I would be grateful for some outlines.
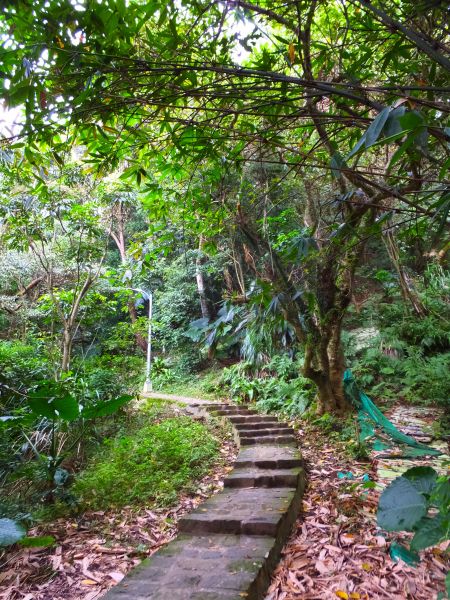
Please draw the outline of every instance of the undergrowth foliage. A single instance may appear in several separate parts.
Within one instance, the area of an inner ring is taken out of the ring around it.
[[[390,289],[382,297],[375,295],[365,306],[358,318],[354,316],[350,319],[350,326],[344,336],[344,346],[348,363],[361,386],[370,396],[382,401],[402,400],[416,404],[439,405],[444,409],[444,424],[447,428],[445,413],[450,413],[450,382],[448,375],[450,368],[450,279],[448,273],[438,267],[429,266],[419,286],[420,298],[428,313],[421,318],[413,315],[398,297],[398,291]]]
[[[111,506],[117,507],[150,501],[157,505],[167,506],[175,502],[181,491],[191,491],[199,479],[208,473],[217,461],[218,442],[203,424],[184,416],[163,418],[160,422],[141,427],[131,435],[124,435],[114,439],[106,440],[98,455],[79,476],[74,486],[74,491],[83,506],[91,508],[107,508]]]
[[[315,393],[311,380],[299,376],[299,363],[287,355],[275,355],[267,364],[258,368],[248,362],[239,363],[223,370],[222,382],[228,387],[231,398],[238,403],[254,402],[256,408],[262,412],[278,412],[293,416],[304,414],[313,401]]]

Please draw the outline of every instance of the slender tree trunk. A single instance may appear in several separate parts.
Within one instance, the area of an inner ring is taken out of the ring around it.
[[[64,373],[69,371],[72,351],[73,339],[73,334],[71,325],[68,323],[64,323],[64,326],[62,342],[62,351],[61,372]]]
[[[72,353],[73,339],[79,325],[77,322],[81,304],[86,295],[89,291],[98,276],[93,276],[90,272],[74,300],[69,317],[66,318],[62,317],[63,325],[62,351],[61,372],[67,372],[70,367],[71,355]],[[61,309],[60,310],[61,317],[63,313]]]
[[[134,335],[137,346],[141,349],[144,353],[147,352],[147,340],[143,337],[141,333],[137,332]],[[128,304],[128,309],[130,317],[131,323],[134,324],[137,320],[138,316],[136,308],[133,300],[130,300]]]
[[[314,187],[311,181],[307,179],[304,180],[304,185],[306,193],[306,200],[303,217],[303,220],[306,226],[314,231],[317,229],[318,223],[318,213],[314,193]]]
[[[350,408],[344,393],[343,381],[343,377],[345,369],[345,358],[341,340],[341,322],[340,320],[332,327],[331,336],[327,348],[329,363],[329,372],[330,382],[334,398],[335,398],[338,411],[345,412]]]
[[[400,289],[405,302],[411,306],[416,315],[422,318],[426,315],[426,310],[420,299],[413,283],[409,277],[401,262],[399,249],[394,234],[391,229],[386,229],[383,233],[383,238],[387,251],[392,263],[398,274]]]
[[[125,219],[126,217],[123,205],[119,201],[117,208],[116,220],[117,226],[117,232],[111,231],[110,235],[115,243],[120,255],[121,263],[124,267],[127,265],[126,239],[125,232]],[[144,336],[140,332],[135,332],[134,336],[135,338],[136,344],[145,354],[147,351],[147,342]],[[136,308],[133,300],[128,301],[128,310],[130,318],[132,324],[136,323],[138,316]]]
[[[203,259],[202,250],[204,241],[202,236],[200,236],[199,244],[198,253],[196,261],[196,269],[195,274],[200,302],[202,317],[210,320],[210,314],[207,302],[206,293],[206,289],[202,269]]]

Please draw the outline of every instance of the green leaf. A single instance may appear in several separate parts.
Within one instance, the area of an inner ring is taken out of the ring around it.
[[[447,512],[449,511],[450,503],[450,480],[447,476],[442,478],[439,478],[431,495],[430,501],[432,505],[437,507],[441,510]]]
[[[445,581],[445,583],[447,595],[450,599],[450,571],[449,571],[446,576]]]
[[[450,537],[450,517],[439,514],[432,518],[426,517],[421,519],[415,528],[416,532],[411,542],[411,549],[415,551],[420,551],[430,546],[434,546]]]
[[[402,130],[388,137],[384,137],[375,143],[371,146],[372,150],[376,147],[389,144],[403,137],[411,132],[410,130]],[[350,154],[346,157],[348,158],[352,155],[356,154],[356,145]],[[362,144],[360,146],[358,141],[359,146],[358,151],[360,151]]]
[[[410,531],[427,512],[427,506],[426,501],[423,495],[419,493],[412,483],[407,479],[402,476],[396,479],[385,489],[380,498],[378,507],[377,518],[378,525],[382,528],[388,531],[398,531],[405,530]]]
[[[387,120],[385,124],[385,135],[388,137],[396,135],[400,133],[404,130],[400,122],[400,118],[404,115],[406,110],[404,106],[399,106],[391,111]]]
[[[367,148],[374,144],[378,139],[388,118],[390,113],[390,108],[385,106],[377,116],[372,122],[366,132],[365,137],[365,144],[366,148]]]
[[[55,151],[52,152],[52,153],[56,161],[60,166],[64,166],[64,162],[61,156]]]
[[[416,136],[415,133],[410,133],[399,147],[392,156],[388,166],[388,171],[397,163],[411,146],[414,142]]]
[[[438,475],[434,469],[428,466],[418,466],[409,469],[401,476],[406,477],[419,493],[430,494],[436,483]]]
[[[79,417],[79,404],[70,394],[69,395],[59,383],[49,382],[42,386],[35,391],[29,394],[27,401],[34,414],[54,420],[59,418],[68,421],[73,421]]]
[[[86,419],[91,419],[109,415],[114,414],[120,408],[132,400],[133,397],[130,395],[124,395],[119,397],[112,400],[98,403],[94,406],[83,409],[81,416]]]
[[[337,179],[341,177],[341,170],[342,168],[347,166],[344,159],[343,158],[338,151],[332,157],[330,163],[332,174]]]
[[[395,369],[394,369],[391,367],[385,367],[380,370],[380,372],[383,374],[388,375],[395,374]]]
[[[20,524],[15,521],[11,519],[5,518],[0,518],[0,547],[5,547],[13,544],[17,542],[21,539],[26,535],[26,531]]]
[[[415,129],[420,126],[424,125],[425,121],[424,116],[420,112],[413,110],[415,111],[407,111],[403,116],[399,117],[399,121],[401,124],[403,129]]]
[[[356,154],[361,148],[365,147],[366,137],[366,133],[368,132],[365,132],[354,147],[350,152],[346,158],[350,158]]]
[[[43,548],[53,546],[55,542],[55,538],[52,536],[42,536],[30,537],[26,536],[19,541],[20,546],[33,548],[38,547]]]
[[[445,178],[450,168],[450,156],[449,158],[445,160],[439,172],[439,180],[441,180]]]
[[[390,113],[390,107],[385,107],[377,116],[349,154],[348,157],[349,158],[353,156],[363,147],[368,148],[374,144],[378,139],[388,118]]]
[[[7,96],[7,104],[9,108],[11,108],[23,104],[27,100],[29,96],[30,90],[32,90],[31,84],[27,82],[23,83],[23,82],[11,88]]]

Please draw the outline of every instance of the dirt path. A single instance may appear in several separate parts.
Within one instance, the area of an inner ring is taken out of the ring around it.
[[[195,406],[208,405],[213,402],[210,400],[206,400],[194,397],[183,396],[171,394],[167,394],[155,392],[141,394],[143,398],[149,398],[166,400],[183,403],[189,406]]]

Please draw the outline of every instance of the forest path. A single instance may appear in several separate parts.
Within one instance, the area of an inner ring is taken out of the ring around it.
[[[175,540],[136,567],[121,583],[108,592],[106,600],[129,598],[135,600],[165,599],[176,600],[239,600],[244,597],[250,600],[258,600],[264,597],[273,570],[278,562],[283,545],[298,514],[305,484],[302,457],[297,447],[293,429],[273,417],[259,414],[252,410],[227,404],[214,403],[200,399],[152,393],[144,396],[179,401],[194,409],[195,413],[206,418],[210,415],[228,420],[233,426],[240,449],[234,469],[224,480],[224,489],[179,521],[180,534]]]
[[[185,404],[189,406],[207,406],[213,404],[213,401],[201,399],[201,398],[170,394],[155,392],[142,393],[140,397],[146,398],[161,399],[171,401],[179,402]]]

